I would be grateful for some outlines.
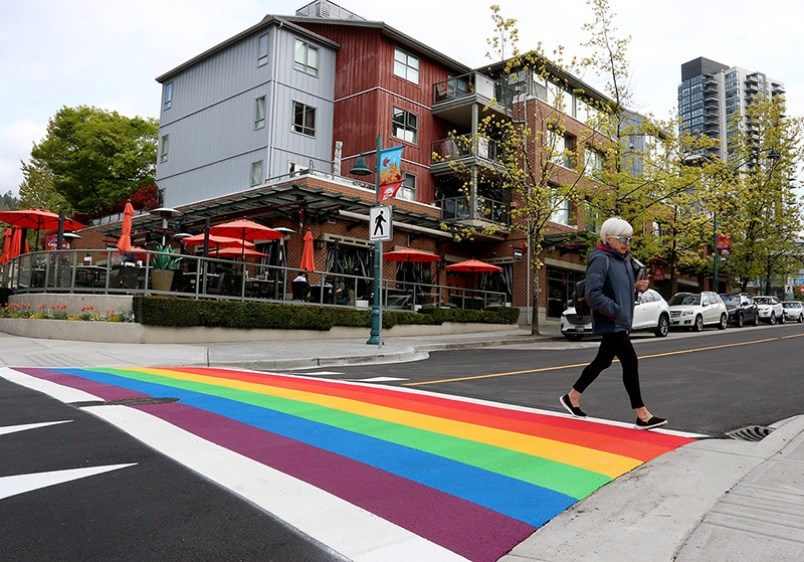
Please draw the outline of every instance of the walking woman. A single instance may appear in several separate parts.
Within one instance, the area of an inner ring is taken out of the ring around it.
[[[580,407],[580,400],[583,393],[612,362],[616,356],[622,365],[623,383],[637,417],[635,424],[636,429],[653,429],[667,424],[667,420],[652,415],[645,406],[642,400],[639,381],[637,356],[630,339],[636,295],[636,291],[643,292],[648,288],[648,279],[641,279],[629,252],[633,229],[628,222],[618,217],[606,219],[600,230],[601,243],[590,253],[586,272],[585,297],[592,311],[593,333],[603,337],[595,359],[583,371],[571,390],[560,398],[561,405],[575,417],[587,417]]]

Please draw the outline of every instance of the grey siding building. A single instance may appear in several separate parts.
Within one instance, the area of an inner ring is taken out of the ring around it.
[[[329,171],[331,166],[335,57],[337,45],[281,18],[268,16],[263,21],[162,75],[157,78],[163,88],[156,181],[163,193],[165,206],[175,207],[240,192],[264,183],[266,178],[280,176],[304,167]]]

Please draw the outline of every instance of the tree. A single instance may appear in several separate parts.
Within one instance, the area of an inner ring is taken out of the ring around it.
[[[63,107],[49,120],[46,138],[33,148],[31,166],[36,169],[48,171],[52,176],[53,189],[64,198],[75,211],[88,212],[124,199],[140,187],[154,181],[156,158],[158,125],[155,119],[129,118],[93,107],[80,106],[75,108]]]
[[[19,199],[15,196],[11,190],[10,190],[4,194],[0,197],[0,210],[14,210],[18,208],[19,204]]]
[[[62,210],[69,212],[70,206],[61,195],[53,189],[53,176],[49,169],[30,163],[22,163],[23,181],[19,187],[20,199],[19,203],[22,208],[42,208],[54,211]]]

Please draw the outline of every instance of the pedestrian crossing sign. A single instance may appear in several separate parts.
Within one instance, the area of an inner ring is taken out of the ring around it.
[[[370,209],[369,233],[371,241],[386,241],[392,238],[392,206],[375,206]]]

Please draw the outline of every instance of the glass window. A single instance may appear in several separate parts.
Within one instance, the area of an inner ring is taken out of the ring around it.
[[[269,34],[264,34],[259,37],[258,44],[258,66],[264,65],[268,62],[269,46]]]
[[[403,175],[403,183],[396,196],[397,198],[415,201],[416,199],[416,176],[405,172]]]
[[[550,195],[550,203],[552,210],[550,218],[552,222],[564,225],[570,225],[570,202],[568,199],[560,197],[556,192]]]
[[[263,161],[261,160],[252,163],[251,168],[251,174],[250,185],[255,186],[260,185],[263,181]]]
[[[166,110],[172,108],[172,97],[173,85],[172,81],[164,84],[163,95],[163,108]]]
[[[555,164],[572,170],[572,157],[573,141],[571,136],[565,133],[555,131],[548,129],[545,138],[547,144],[546,148],[551,161]]]
[[[419,72],[419,59],[415,57],[396,47],[394,58],[394,74],[412,82],[418,84]]]
[[[585,173],[588,175],[603,169],[604,159],[604,154],[600,151],[587,146],[584,152],[585,168]]]
[[[160,162],[164,162],[168,161],[169,145],[169,135],[162,135],[161,139]]]
[[[417,142],[417,116],[411,113],[398,108],[393,108],[392,136],[414,144]]]
[[[298,102],[293,102],[293,129],[295,132],[310,136],[315,136],[315,108],[310,107]]]
[[[318,49],[308,43],[297,39],[295,43],[294,69],[298,70],[314,76],[318,76]]]
[[[262,97],[257,98],[255,104],[255,115],[254,128],[257,129],[265,127],[265,120],[266,100],[265,96],[260,96]]]

